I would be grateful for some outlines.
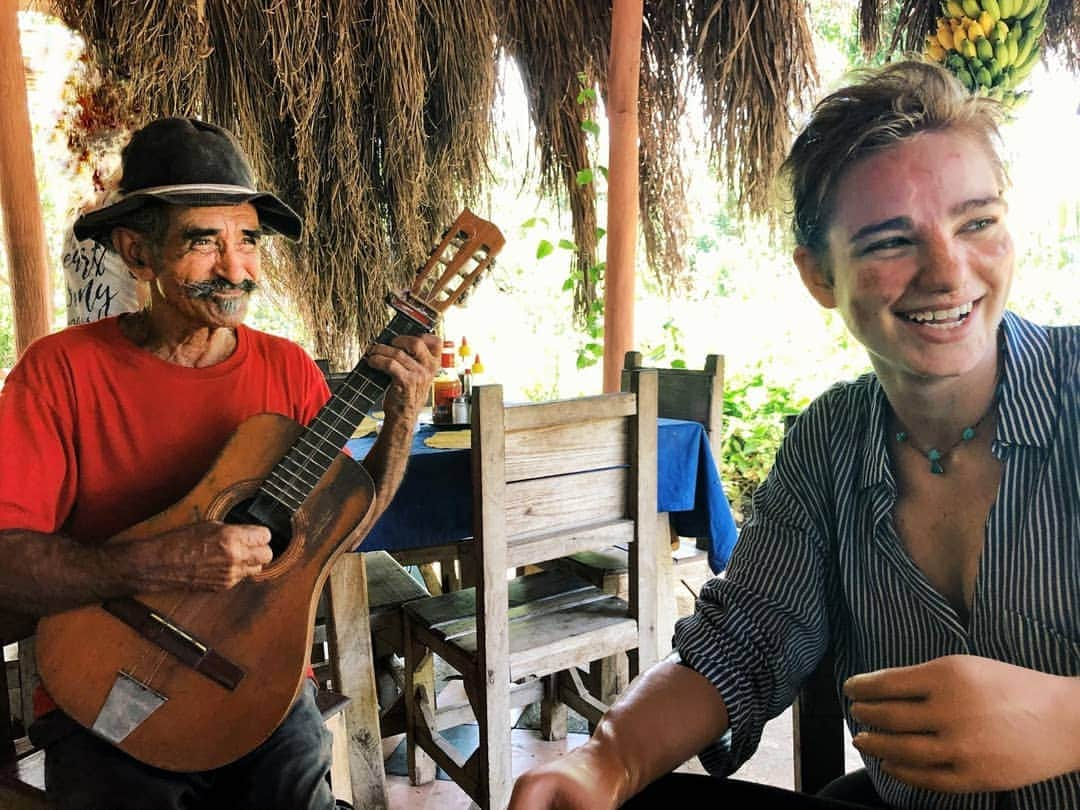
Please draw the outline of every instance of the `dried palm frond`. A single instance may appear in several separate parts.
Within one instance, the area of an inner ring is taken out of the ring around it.
[[[573,223],[576,260],[575,314],[582,319],[596,299],[596,284],[589,269],[596,263],[598,238],[595,189],[593,183],[577,183],[578,172],[591,166],[587,138],[581,123],[595,118],[595,105],[589,100],[578,101],[581,88],[602,86],[602,78],[606,75],[610,45],[610,10],[607,5],[581,0],[552,0],[543,4],[527,0],[513,0],[502,7],[500,41],[505,53],[516,61],[521,73],[536,134],[541,192],[555,197],[563,189],[567,195]]]
[[[691,92],[691,75],[687,44],[690,40],[689,14],[685,0],[645,0],[639,102],[639,132],[640,152],[639,197],[640,217],[647,264],[662,287],[670,291],[686,286],[689,266],[684,257],[687,234],[687,178],[684,166],[687,150],[693,145],[686,142],[688,130],[685,120],[688,96]]]
[[[259,4],[236,0],[207,0],[201,3],[131,0],[58,0],[63,20],[83,34],[102,73],[124,88],[139,123],[163,115],[191,115],[218,123],[235,132],[249,154],[260,183],[277,191],[306,219],[303,237],[296,247],[275,246],[271,275],[295,303],[313,337],[316,351],[341,367],[386,324],[385,294],[389,288],[402,286],[425,257],[435,234],[452,220],[461,199],[476,195],[484,174],[494,90],[495,17],[491,0],[452,5],[430,0],[268,0]]]
[[[694,0],[692,7],[692,28],[697,34],[695,57],[698,81],[703,89],[711,152],[720,165],[740,207],[754,214],[770,213],[770,181],[785,157],[793,128],[793,112],[807,101],[807,94],[818,80],[806,5],[802,0]]]

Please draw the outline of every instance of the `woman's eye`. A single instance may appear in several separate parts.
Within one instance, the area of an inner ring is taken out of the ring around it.
[[[965,227],[966,230],[973,231],[977,231],[985,229],[996,223],[996,219],[991,217],[985,217],[974,220],[968,223]]]
[[[907,246],[911,241],[905,237],[896,236],[876,241],[864,247],[861,253],[866,254],[891,250]]]

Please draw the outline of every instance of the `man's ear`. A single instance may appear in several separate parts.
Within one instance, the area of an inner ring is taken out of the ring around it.
[[[120,256],[131,273],[138,279],[142,281],[152,281],[154,277],[154,272],[150,262],[150,245],[144,235],[132,229],[123,226],[112,229],[112,241],[113,247]]]
[[[805,286],[810,293],[821,306],[830,309],[837,307],[832,281],[825,269],[822,262],[814,252],[805,246],[800,245],[794,250],[793,258]]]

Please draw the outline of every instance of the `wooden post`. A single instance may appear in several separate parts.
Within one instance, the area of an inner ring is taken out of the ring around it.
[[[643,10],[643,0],[614,0],[612,8],[611,52],[608,73],[608,118],[610,127],[607,242],[605,280],[603,392],[620,391],[620,377],[624,354],[634,346],[635,251],[637,242],[639,162],[638,131],[638,98]]]
[[[0,0],[0,98],[4,99],[4,111],[0,118],[0,196],[14,317],[16,349],[20,355],[34,339],[49,333],[48,263],[34,161],[26,88],[26,81],[18,29],[18,0]]]

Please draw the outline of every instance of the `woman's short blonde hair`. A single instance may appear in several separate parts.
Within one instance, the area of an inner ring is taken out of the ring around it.
[[[797,243],[810,249],[821,261],[827,258],[827,237],[836,189],[845,172],[864,157],[926,131],[957,129],[968,133],[984,144],[1004,187],[1008,177],[998,149],[1000,142],[999,124],[1006,118],[1003,105],[987,97],[972,94],[944,67],[924,61],[906,60],[875,69],[865,69],[854,72],[855,82],[828,95],[815,106],[809,122],[795,140],[780,172],[788,187],[793,214],[793,229]]]

